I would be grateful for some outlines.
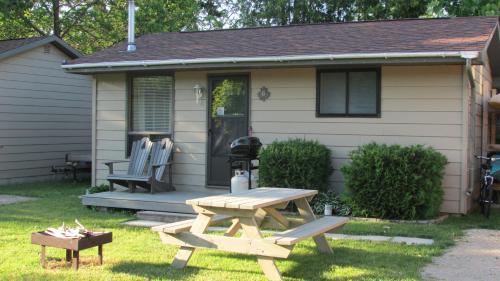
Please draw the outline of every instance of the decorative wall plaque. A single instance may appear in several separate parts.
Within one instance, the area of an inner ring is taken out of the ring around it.
[[[262,87],[261,88],[257,94],[258,98],[262,101],[266,101],[270,96],[270,93],[267,87],[264,86]]]

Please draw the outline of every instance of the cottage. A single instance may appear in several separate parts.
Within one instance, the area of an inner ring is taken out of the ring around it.
[[[67,72],[93,75],[92,131],[94,168],[92,178],[93,185],[104,184],[108,171],[103,162],[126,158],[132,141],[145,136],[152,138],[171,137],[175,143],[173,181],[177,190],[207,190],[228,186],[227,149],[228,141],[251,132],[265,143],[297,137],[317,140],[332,149],[335,172],[331,178],[331,188],[343,190],[343,178],[339,169],[348,159],[348,152],[360,145],[369,142],[429,145],[442,152],[448,159],[443,185],[445,193],[442,212],[467,213],[473,205],[472,197],[467,195],[478,182],[479,166],[473,155],[483,153],[495,145],[490,128],[497,126],[497,121],[489,122],[486,102],[500,86],[500,59],[499,18],[494,17],[395,20],[302,25],[193,32],[179,32],[147,34],[120,44],[92,55],[71,61],[62,66]]]
[[[45,180],[53,178],[51,166],[64,164],[65,153],[90,153],[91,147],[91,78],[67,73],[60,66],[61,62],[81,57],[80,53],[55,36],[41,37],[0,41],[0,185],[11,183]]]

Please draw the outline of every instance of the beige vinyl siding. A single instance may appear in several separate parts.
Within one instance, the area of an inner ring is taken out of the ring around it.
[[[199,189],[205,187],[206,153],[207,126],[206,121],[206,95],[197,105],[192,87],[198,84],[206,88],[206,72],[179,72],[175,75],[174,114],[174,133],[173,137],[175,145],[173,172],[174,185],[179,189]],[[93,184],[105,184],[108,170],[104,163],[113,160],[125,160],[127,119],[126,74],[96,75],[96,90],[95,133],[96,137],[95,148],[96,169]],[[116,172],[126,172],[127,163],[117,165]]]
[[[44,46],[35,48],[0,61],[0,184],[23,182],[52,179],[51,165],[63,165],[66,152],[91,152],[91,79],[86,76],[65,73],[60,66],[62,61],[71,59],[53,45],[49,45],[49,53],[44,52]]]
[[[340,169],[348,160],[348,152],[360,145],[374,141],[382,143],[421,144],[432,146],[441,152],[448,158],[443,185],[446,197],[441,210],[448,212],[460,212],[462,181],[463,135],[463,66],[382,66],[381,118],[316,118],[315,113],[316,87],[316,68],[239,70],[250,75],[251,106],[250,121],[254,132],[265,144],[294,137],[317,140],[333,150],[332,161],[335,171],[330,180],[331,187],[339,191],[343,189],[344,183]],[[175,73],[174,134],[175,147],[174,162],[174,184],[179,189],[200,189],[205,187],[206,179],[207,103],[206,96],[197,105],[192,87],[198,84],[207,88],[207,75],[225,71],[184,71]],[[126,121],[126,78],[124,74],[96,75],[96,144],[95,157],[97,162],[95,179],[97,184],[104,183],[108,170],[103,164],[106,160],[123,160],[125,153]],[[261,101],[257,98],[258,90],[265,85],[271,93],[269,100]]]
[[[93,179],[93,185],[107,184],[106,177],[108,174],[108,169],[104,163],[110,161],[126,160],[126,146],[127,124],[126,120],[127,116],[126,78],[126,74],[104,74],[95,76],[95,82],[94,97],[96,106],[95,111],[95,123],[93,128],[95,136],[94,159],[95,157],[95,173]],[[128,163],[119,163],[114,166],[115,173],[126,172]]]
[[[251,103],[251,123],[255,135],[261,138],[266,145],[275,140],[283,140],[293,137],[317,140],[332,149],[333,153],[332,163],[335,170],[330,180],[332,188],[339,191],[343,190],[344,182],[340,169],[348,160],[348,153],[360,145],[374,141],[382,143],[394,143],[406,145],[415,144],[429,145],[446,155],[450,163],[447,165],[443,185],[446,199],[441,210],[449,212],[458,212],[461,182],[462,118],[462,71],[460,66],[383,66],[381,76],[381,118],[316,118],[315,113],[316,91],[316,70],[312,68],[277,70],[256,70],[251,73],[252,98]],[[267,86],[272,96],[266,101],[260,101],[256,95],[261,86]]]
[[[207,72],[177,72],[175,75],[174,132],[175,149],[173,171],[173,181],[177,189],[201,189],[205,187],[206,181],[205,177],[206,173],[207,125],[207,103],[206,94],[197,105],[193,88],[197,84],[207,89]]]

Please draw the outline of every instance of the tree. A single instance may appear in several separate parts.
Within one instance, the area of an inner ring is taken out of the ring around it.
[[[238,0],[236,4],[240,7],[241,13],[239,25],[244,26],[260,26],[294,24],[329,22],[341,22],[355,20],[368,20],[387,19],[410,18],[420,17],[426,13],[429,0],[356,0],[352,1],[336,0],[278,0],[274,1],[268,0]]]
[[[89,53],[110,46],[127,38],[127,0],[32,0],[28,1],[10,0],[0,0],[0,38],[15,38],[54,35],[62,38],[76,48],[85,53]],[[181,0],[137,0],[136,25],[136,32],[139,36],[146,33],[171,31],[192,30],[197,30],[199,22],[210,25],[219,21],[222,14],[218,18],[213,16],[216,10],[208,10],[204,13],[208,19],[199,18],[199,14],[210,6],[209,1]]]
[[[500,1],[496,0],[433,0],[429,8],[429,14],[433,15],[466,16],[491,16],[500,14]]]

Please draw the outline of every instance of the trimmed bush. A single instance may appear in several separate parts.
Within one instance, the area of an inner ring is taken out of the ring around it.
[[[437,217],[443,197],[442,181],[447,161],[446,157],[432,148],[419,145],[408,146],[390,145],[372,143],[360,147],[350,153],[351,163],[342,167],[349,198],[349,204],[353,209],[353,215],[392,219],[424,219]]]
[[[298,188],[313,189],[325,192],[328,188],[328,180],[333,170],[331,166],[331,151],[325,146],[314,141],[299,139],[293,139],[285,141],[276,141],[261,150],[260,154],[259,175],[259,186]]]

